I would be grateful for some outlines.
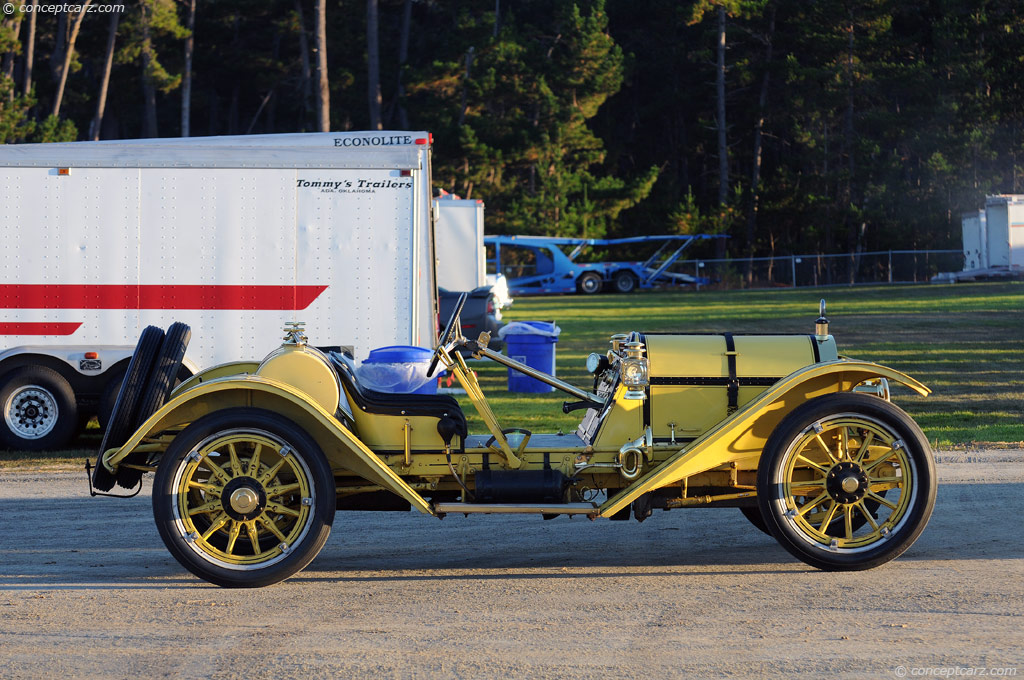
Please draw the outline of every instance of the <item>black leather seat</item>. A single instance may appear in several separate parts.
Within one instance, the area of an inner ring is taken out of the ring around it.
[[[354,406],[366,413],[397,416],[424,416],[438,418],[452,418],[456,423],[456,432],[464,442],[468,432],[468,427],[464,413],[456,400],[449,395],[395,394],[379,392],[361,386],[356,375],[354,360],[346,355],[333,351],[328,356],[346,391],[355,402]]]

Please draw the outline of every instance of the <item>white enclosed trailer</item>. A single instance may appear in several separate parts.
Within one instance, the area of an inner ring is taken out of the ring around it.
[[[962,214],[962,230],[964,261],[964,271],[982,269],[988,267],[988,248],[986,226],[986,215],[984,210],[977,210]]]
[[[484,245],[484,201],[461,199],[449,194],[434,200],[437,211],[435,229],[436,250],[439,263],[437,277],[438,286],[450,291],[470,291],[486,284]]]
[[[994,267],[1024,268],[1024,195],[996,195],[987,197],[985,211],[986,215],[988,262],[987,266]]]
[[[193,328],[186,364],[192,370],[242,358],[258,359],[279,344],[284,322],[305,320],[311,341],[324,346],[350,346],[359,358],[378,346],[400,344],[433,346],[436,332],[436,295],[431,204],[430,135],[424,132],[356,132],[0,146],[0,229],[4,246],[0,282],[0,438],[8,447],[45,448],[63,445],[79,423],[111,400],[142,327],[183,321]]]

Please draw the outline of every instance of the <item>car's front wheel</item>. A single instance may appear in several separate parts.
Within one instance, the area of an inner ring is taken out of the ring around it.
[[[305,567],[320,551],[328,537],[336,506],[334,478],[323,452],[310,435],[286,417],[256,408],[233,408],[203,416],[180,433],[169,446],[156,473],[153,490],[154,515],[159,532],[168,550],[185,568],[204,580],[226,587],[261,587],[282,581]]]
[[[757,491],[761,515],[771,533],[787,551],[810,565],[827,570],[861,570],[878,566],[902,554],[918,537],[928,522],[934,505],[936,486],[933,458],[926,438],[911,418],[891,403],[870,395],[845,393],[818,397],[798,407],[782,420],[767,442],[758,468]]]

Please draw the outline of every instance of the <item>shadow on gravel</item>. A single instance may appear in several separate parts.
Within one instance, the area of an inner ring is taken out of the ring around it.
[[[412,513],[338,513],[329,542],[318,558],[292,581],[423,581],[439,579],[589,579],[620,578],[626,572],[637,575],[724,574],[768,574],[813,571],[789,555],[774,540],[753,528],[734,508],[657,512],[644,523],[560,518],[548,522],[532,516],[488,516],[452,517],[442,521]],[[207,586],[191,576],[166,552],[153,524],[150,501],[146,496],[128,500],[38,497],[0,498],[0,517],[4,518],[4,550],[0,573],[0,590],[77,589],[147,589]],[[1018,527],[1024,508],[1024,484],[1017,483],[941,484],[933,517],[921,537],[898,561],[1024,559],[1024,534]]]

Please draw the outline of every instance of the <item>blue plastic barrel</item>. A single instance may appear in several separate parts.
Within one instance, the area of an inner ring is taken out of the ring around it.
[[[443,371],[438,371],[433,378],[427,380],[425,376],[434,350],[415,346],[388,346],[372,350],[362,364],[370,364],[378,381],[386,385],[366,385],[372,389],[396,393],[437,394],[437,375]],[[409,374],[409,365],[415,365],[416,369]],[[421,385],[420,380],[426,380]]]
[[[506,344],[506,356],[550,375],[555,375],[555,360],[558,329],[554,323],[535,321],[517,322],[530,326],[541,332],[516,333],[511,324],[508,332],[502,334]],[[555,391],[553,387],[539,381],[509,367],[508,372],[508,392],[543,393]]]

